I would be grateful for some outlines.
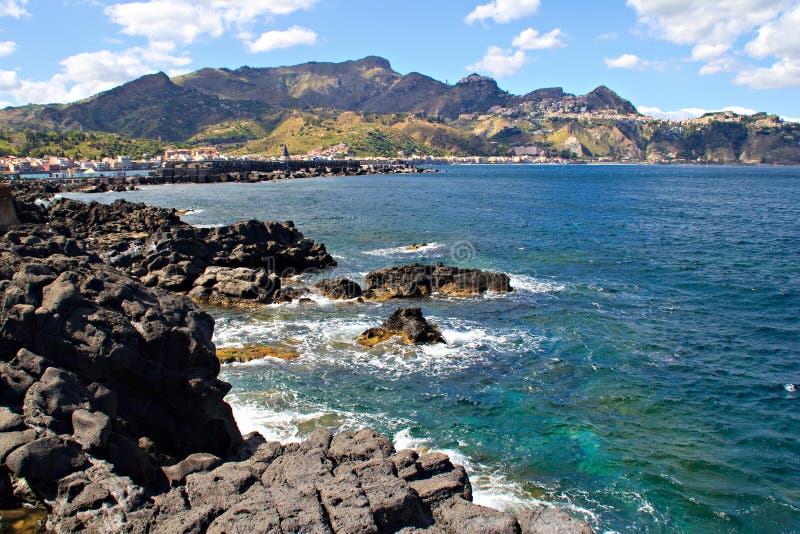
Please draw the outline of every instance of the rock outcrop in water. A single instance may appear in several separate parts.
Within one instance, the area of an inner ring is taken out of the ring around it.
[[[343,300],[359,298],[363,294],[361,286],[355,282],[345,278],[338,278],[334,279],[327,279],[319,281],[315,284],[315,288],[319,290],[325,297],[335,300]]]
[[[513,291],[507,274],[483,271],[476,269],[461,269],[437,263],[436,265],[413,264],[386,268],[373,271],[366,275],[367,289],[364,296],[375,299],[416,298],[428,296],[434,293],[456,297],[463,297],[479,295],[489,291],[501,293]]]
[[[403,307],[396,310],[386,319],[380,327],[368,329],[356,338],[361,345],[372,347],[395,336],[399,336],[406,344],[412,345],[446,343],[439,330],[436,326],[429,323],[424,317],[419,307]]]
[[[258,433],[242,437],[223,398],[230,386],[218,379],[219,365],[212,340],[214,320],[185,297],[144,283],[109,265],[72,234],[69,226],[29,226],[11,231],[0,237],[0,501],[7,503],[25,501],[43,506],[49,511],[49,529],[58,532],[364,532],[542,532],[540,525],[552,525],[552,517],[543,511],[518,517],[471,504],[472,490],[465,470],[440,453],[397,452],[386,438],[368,429],[334,436],[328,430],[316,431],[302,444],[267,443]],[[573,520],[561,513],[562,526]]]
[[[94,202],[90,204],[64,199],[54,201],[48,206],[33,203],[29,193],[26,200],[17,200],[17,208],[23,223],[36,224],[46,223],[55,233],[75,240],[85,249],[98,255],[107,263],[142,281],[145,285],[183,293],[192,291],[192,297],[204,302],[233,305],[254,302],[258,303],[291,300],[292,294],[289,290],[282,292],[279,277],[288,276],[311,269],[323,269],[336,264],[323,245],[303,236],[290,221],[284,223],[247,221],[219,228],[197,228],[181,222],[175,211],[119,200],[109,205]]]

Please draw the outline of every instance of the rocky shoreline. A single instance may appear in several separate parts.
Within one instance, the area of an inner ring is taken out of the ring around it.
[[[184,163],[160,169],[150,176],[108,177],[70,179],[72,178],[55,178],[47,181],[54,193],[73,192],[89,193],[122,192],[135,189],[141,185],[166,185],[186,183],[195,184],[224,183],[257,183],[270,181],[384,174],[406,174],[435,173],[439,170],[418,167],[414,165],[402,164],[361,165],[344,161],[325,164],[314,161],[295,161],[290,164],[266,163],[261,166],[274,167],[274,170],[228,170],[204,163]],[[252,162],[251,166],[258,167],[258,162]],[[232,168],[239,167],[232,163]],[[225,161],[218,164],[224,165]]]
[[[245,222],[219,229],[199,229],[183,224],[174,211],[119,201],[109,206],[60,200],[44,205],[25,192],[14,200],[20,223],[0,236],[0,464],[0,500],[6,508],[28,504],[48,511],[47,529],[56,532],[489,532],[592,532],[587,525],[555,509],[537,508],[515,516],[473,504],[471,486],[465,470],[441,454],[396,451],[388,439],[369,429],[333,435],[330,430],[316,431],[302,444],[267,443],[259,434],[241,435],[225,397],[231,386],[219,380],[220,365],[212,339],[215,321],[195,303],[231,304],[276,302],[297,297],[297,289],[282,286],[283,274],[335,265],[323,246],[306,238],[290,223]],[[433,283],[419,278],[419,267],[399,270],[414,273],[417,285],[464,292],[463,280],[474,281],[475,273],[443,270],[445,283]],[[431,340],[419,313],[405,312],[402,320],[384,326]],[[349,298],[356,289],[342,282],[331,284],[331,290]],[[478,290],[504,282],[491,276],[492,284],[478,283]],[[396,283],[408,286],[405,274]]]

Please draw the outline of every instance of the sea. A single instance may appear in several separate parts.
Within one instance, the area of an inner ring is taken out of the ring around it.
[[[268,359],[223,367],[222,378],[234,385],[228,397],[242,432],[257,431],[274,440],[299,441],[317,428],[353,429],[370,426],[392,438],[396,447],[443,451],[469,470],[477,503],[513,512],[537,505],[557,507],[585,520],[600,532],[800,532],[800,169],[787,167],[530,165],[438,167],[437,174],[357,176],[239,184],[149,186],[134,192],[68,196],[105,202],[120,198],[190,211],[182,219],[191,225],[218,226],[246,219],[292,221],[308,237],[324,243],[339,265],[323,273],[305,273],[295,284],[342,275],[360,282],[369,270],[414,262],[438,263],[508,272],[515,292],[470,298],[435,297],[412,302],[334,302],[313,294],[310,302],[273,305],[242,311],[210,310],[216,320],[215,343],[221,347],[258,343],[301,353],[297,360]],[[361,331],[379,324],[400,305],[415,305],[442,330],[447,345],[413,347],[389,341],[367,350],[354,340]]]

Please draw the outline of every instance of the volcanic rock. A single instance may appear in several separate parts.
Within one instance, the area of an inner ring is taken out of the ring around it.
[[[420,307],[403,307],[394,311],[386,321],[378,328],[370,328],[358,336],[358,342],[365,346],[371,347],[396,335],[401,337],[406,344],[429,344],[446,343],[437,327],[429,323],[423,316]]]
[[[362,288],[357,283],[345,278],[337,278],[335,279],[326,279],[320,281],[314,285],[325,297],[335,300],[355,299],[362,296]]]
[[[463,297],[479,295],[489,291],[504,293],[512,291],[508,274],[490,272],[473,269],[460,269],[438,263],[434,265],[412,264],[381,269],[370,272],[365,277],[367,284],[366,297],[377,299],[408,298],[420,298],[437,293],[448,296]]]

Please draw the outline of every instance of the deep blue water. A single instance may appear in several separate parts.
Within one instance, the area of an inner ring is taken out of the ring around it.
[[[318,426],[373,426],[395,438],[397,445],[446,450],[470,466],[479,502],[509,509],[542,500],[584,516],[599,530],[669,532],[800,532],[800,392],[800,321],[800,170],[792,168],[600,166],[447,167],[438,175],[349,177],[263,183],[154,187],[121,196],[163,206],[197,210],[183,219],[193,224],[224,224],[243,219],[292,220],[309,237],[325,243],[341,264],[332,274],[359,277],[371,269],[420,260],[499,270],[512,274],[513,295],[459,300],[422,300],[423,312],[441,326],[449,345],[414,349],[387,342],[367,351],[353,341],[360,330],[379,324],[398,303],[333,303],[317,298],[314,305],[281,305],[241,314],[217,312],[217,344],[264,343],[299,350],[303,355],[295,361],[269,360],[224,368],[223,377],[234,385],[231,398],[243,430],[258,429],[271,437],[297,440]],[[419,252],[407,253],[404,246],[424,242],[432,244]],[[108,194],[90,198],[106,201],[121,195]]]

